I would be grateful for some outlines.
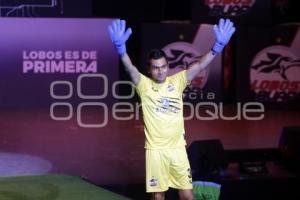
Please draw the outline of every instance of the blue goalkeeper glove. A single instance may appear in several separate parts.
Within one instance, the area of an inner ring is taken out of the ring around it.
[[[234,27],[232,22],[228,19],[224,20],[225,19],[220,19],[218,25],[214,25],[213,29],[214,29],[215,38],[216,40],[212,48],[212,50],[213,54],[217,54],[221,52],[225,46],[229,41],[231,37],[235,31],[235,27]]]
[[[132,32],[131,28],[128,28],[125,32],[126,27],[126,23],[125,20],[124,20],[116,19],[118,20],[114,20],[111,25],[108,26],[108,29],[110,36],[111,39],[116,48],[119,55],[122,56],[126,53],[126,42],[131,34],[132,34]]]

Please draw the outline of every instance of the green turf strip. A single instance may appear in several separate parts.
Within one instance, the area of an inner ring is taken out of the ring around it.
[[[27,176],[11,177],[0,177],[0,200],[128,200],[128,198],[122,196],[114,193],[102,188],[96,186],[85,181],[78,177],[62,175],[51,174],[49,175]]]

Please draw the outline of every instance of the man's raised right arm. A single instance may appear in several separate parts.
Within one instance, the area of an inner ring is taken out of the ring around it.
[[[121,60],[123,64],[125,67],[125,69],[129,75],[131,79],[135,86],[136,85],[139,83],[141,77],[140,73],[137,68],[133,65],[130,58],[126,52],[125,54],[121,56]]]
[[[130,58],[126,52],[126,42],[130,36],[132,32],[131,28],[128,28],[125,32],[126,27],[126,23],[125,20],[122,20],[118,19],[113,21],[111,25],[109,25],[108,30],[112,41],[120,57],[122,62],[125,67],[125,69],[129,74],[133,83],[136,85],[139,83],[140,79],[140,74],[136,67],[133,65]]]

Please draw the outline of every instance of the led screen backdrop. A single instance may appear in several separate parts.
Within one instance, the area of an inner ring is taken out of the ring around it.
[[[110,39],[106,28],[111,21],[110,19],[77,19],[7,18],[2,18],[0,22],[1,29],[0,36],[0,105],[3,107],[48,107],[51,103],[64,100],[75,105],[84,99],[109,103],[113,101],[110,87],[114,81],[118,80],[118,58]]]
[[[0,18],[0,25],[0,139],[1,143],[0,168],[0,175],[31,175],[49,172],[68,174],[83,177],[97,184],[106,184],[123,182],[141,174],[133,173],[132,163],[138,163],[137,168],[144,169],[140,166],[141,161],[136,161],[136,151],[132,151],[132,161],[123,160],[123,156],[118,156],[118,151],[130,155],[128,148],[119,147],[124,144],[131,148],[136,146],[129,139],[133,136],[124,131],[131,127],[130,123],[139,123],[135,121],[117,121],[112,117],[110,104],[117,102],[117,98],[113,98],[113,86],[119,79],[119,63],[118,56],[108,34],[107,27],[113,19],[77,19],[47,18]],[[143,135],[141,130],[134,138],[140,138],[140,152],[143,152]],[[135,130],[129,132],[136,134]]]
[[[240,101],[257,101],[266,103],[269,105],[295,106],[299,107],[300,93],[300,27],[297,25],[283,25],[270,28],[251,28],[241,27],[237,32],[236,54],[237,82],[237,96]]]
[[[212,25],[202,24],[203,25],[162,23],[160,24],[149,23],[147,24],[143,24],[142,29],[142,59],[145,61],[147,52],[151,49],[156,48],[160,48],[164,50],[168,58],[170,70],[170,74],[173,74],[187,68],[190,64],[194,62],[211,49],[214,41],[214,37]],[[217,102],[222,100],[222,76],[221,55],[220,53],[207,68],[200,73],[184,91],[184,100],[190,102],[208,101]],[[144,67],[145,73],[147,73],[146,67]],[[147,65],[144,61],[144,66]]]

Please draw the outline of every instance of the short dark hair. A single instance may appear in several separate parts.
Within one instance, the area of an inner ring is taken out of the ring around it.
[[[153,59],[159,59],[163,57],[167,60],[167,58],[165,52],[160,49],[153,49],[149,51],[147,55],[147,65],[150,66],[150,60]]]

